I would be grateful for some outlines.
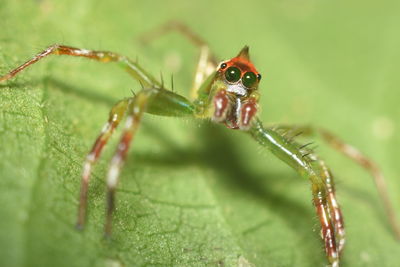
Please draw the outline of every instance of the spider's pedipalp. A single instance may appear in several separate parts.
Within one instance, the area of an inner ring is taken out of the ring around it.
[[[214,97],[213,101],[214,103],[214,111],[213,120],[216,122],[222,122],[222,121],[226,120],[226,115],[228,110],[231,106],[231,102],[227,94],[226,90],[220,90]]]

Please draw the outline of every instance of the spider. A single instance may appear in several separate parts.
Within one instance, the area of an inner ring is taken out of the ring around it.
[[[50,55],[64,55],[87,58],[105,63],[114,61],[142,85],[142,89],[132,96],[121,100],[112,107],[107,121],[84,162],[81,183],[77,221],[77,228],[82,229],[86,218],[88,188],[92,168],[100,156],[104,147],[122,119],[126,117],[125,126],[115,153],[111,160],[107,178],[105,234],[110,237],[112,228],[112,215],[115,203],[115,192],[120,172],[125,160],[131,143],[138,129],[144,113],[162,116],[181,117],[191,117],[201,119],[210,119],[216,123],[225,125],[229,129],[239,130],[247,134],[304,177],[310,181],[313,201],[321,228],[321,236],[328,262],[333,266],[339,266],[339,259],[345,243],[345,231],[342,213],[335,196],[335,188],[332,174],[323,160],[306,144],[301,144],[294,139],[300,133],[310,135],[315,133],[320,134],[327,143],[359,164],[372,174],[381,197],[392,228],[397,238],[400,238],[400,229],[395,219],[395,214],[387,195],[383,175],[375,163],[353,147],[343,142],[337,137],[324,129],[302,126],[277,125],[272,127],[265,127],[257,115],[259,108],[259,85],[262,77],[250,59],[248,45],[241,49],[237,56],[219,63],[208,47],[207,43],[183,24],[178,22],[170,22],[144,35],[141,40],[146,43],[169,31],[177,31],[199,48],[200,55],[194,80],[189,99],[165,88],[163,84],[150,75],[138,64],[127,57],[108,51],[97,51],[56,44],[50,46],[26,62],[0,78],[0,82],[7,81],[29,66]]]

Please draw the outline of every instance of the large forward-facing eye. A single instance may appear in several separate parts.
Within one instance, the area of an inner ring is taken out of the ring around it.
[[[229,67],[225,72],[225,77],[228,82],[233,83],[239,81],[239,80],[241,77],[241,71],[236,67]]]
[[[242,83],[245,87],[249,88],[253,88],[255,85],[257,81],[257,76],[252,72],[247,72],[243,75],[242,79]]]

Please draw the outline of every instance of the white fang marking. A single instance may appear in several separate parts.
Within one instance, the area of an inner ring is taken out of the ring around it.
[[[228,84],[227,89],[228,92],[234,93],[238,95],[243,96],[247,95],[247,89],[240,84]]]

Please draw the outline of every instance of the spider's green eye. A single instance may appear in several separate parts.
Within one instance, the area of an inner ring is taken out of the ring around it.
[[[246,72],[242,78],[242,83],[245,87],[250,88],[254,87],[255,84],[257,80],[257,76],[252,72]]]
[[[229,67],[225,72],[225,77],[227,81],[232,83],[236,82],[240,79],[241,75],[241,71],[236,67]]]

